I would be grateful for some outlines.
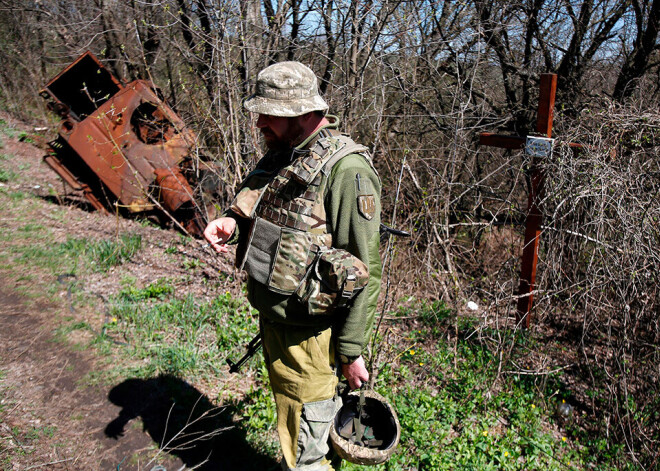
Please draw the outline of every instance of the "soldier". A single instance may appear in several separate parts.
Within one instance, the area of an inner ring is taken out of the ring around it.
[[[293,470],[333,470],[327,458],[329,426],[342,402],[336,393],[339,370],[353,390],[369,379],[362,355],[372,329],[382,270],[379,252],[380,199],[381,183],[366,149],[338,131],[339,118],[326,114],[328,106],[318,92],[317,78],[311,69],[298,62],[281,62],[268,67],[258,74],[255,94],[244,102],[245,109],[259,115],[256,123],[269,150],[243,182],[233,202],[220,218],[210,222],[203,234],[217,252],[227,253],[226,244],[237,244],[236,266],[248,272],[247,293],[249,302],[259,312],[265,359],[276,403],[278,432],[283,455],[283,468]]]

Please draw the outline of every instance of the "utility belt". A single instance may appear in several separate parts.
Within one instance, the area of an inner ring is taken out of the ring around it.
[[[299,301],[307,306],[309,315],[326,315],[348,304],[368,284],[369,274],[367,266],[360,260],[345,250],[329,247],[330,234],[314,234],[280,226],[256,216],[252,223],[246,250],[241,260],[237,260],[238,268],[245,270],[251,278],[264,285],[270,290],[279,294],[296,296]]]

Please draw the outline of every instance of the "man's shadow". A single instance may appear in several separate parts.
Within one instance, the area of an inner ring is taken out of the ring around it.
[[[108,398],[114,404],[122,408],[117,418],[111,421],[105,429],[105,436],[117,439],[123,434],[125,426],[134,418],[141,417],[144,429],[158,446],[166,452],[176,456],[189,468],[201,470],[255,470],[263,471],[279,469],[278,462],[250,446],[246,440],[244,431],[232,420],[237,411],[235,406],[216,406],[204,395],[185,381],[169,375],[148,379],[129,379],[114,387],[109,393]]]

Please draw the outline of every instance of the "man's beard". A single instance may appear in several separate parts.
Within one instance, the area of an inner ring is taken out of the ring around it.
[[[303,128],[294,117],[288,120],[288,126],[281,138],[279,138],[266,128],[261,131],[267,146],[271,150],[283,150],[295,147],[298,144],[303,141]],[[269,139],[266,138],[267,135]]]

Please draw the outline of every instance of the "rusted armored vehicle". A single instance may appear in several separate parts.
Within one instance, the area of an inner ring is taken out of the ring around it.
[[[217,184],[212,168],[196,152],[196,136],[164,101],[160,92],[151,81],[137,80],[124,85],[105,68],[92,53],[86,52],[48,83],[40,93],[48,103],[48,108],[59,115],[61,119],[57,138],[49,143],[50,149],[44,160],[73,190],[80,191],[94,208],[106,212],[119,210],[132,213],[156,214],[161,221],[170,220],[180,228],[194,235],[201,235],[212,204],[205,203]]]

